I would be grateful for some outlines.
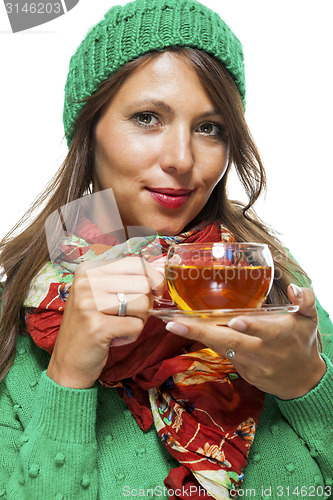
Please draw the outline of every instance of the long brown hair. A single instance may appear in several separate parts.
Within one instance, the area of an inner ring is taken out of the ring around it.
[[[116,73],[102,83],[97,92],[85,100],[86,104],[75,123],[73,137],[68,154],[59,171],[23,218],[18,223],[5,237],[0,244],[0,269],[4,271],[5,284],[2,295],[2,304],[0,330],[0,382],[8,371],[15,354],[16,339],[19,334],[24,332],[24,322],[22,305],[27,294],[31,280],[49,258],[44,225],[49,215],[64,205],[93,190],[94,159],[94,129],[102,109],[115,95],[122,84],[143,62],[158,56],[159,52],[152,52],[127,64]],[[215,188],[209,200],[204,208],[191,223],[191,225],[204,221],[220,220],[232,233],[238,241],[266,242],[271,248],[275,265],[276,273],[273,285],[268,301],[272,303],[282,303],[288,300],[286,290],[291,280],[300,283],[295,273],[306,278],[305,273],[289,256],[271,230],[257,217],[252,209],[254,203],[265,188],[266,182],[265,174],[261,159],[245,121],[242,103],[238,90],[227,70],[217,61],[205,53],[195,49],[177,48],[172,50],[193,67],[211,100],[224,117],[229,138],[230,156],[229,166],[225,175]],[[227,198],[227,180],[231,168],[235,168],[250,201],[245,205]]]

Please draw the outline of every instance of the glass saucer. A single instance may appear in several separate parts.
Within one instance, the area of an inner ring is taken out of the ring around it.
[[[227,325],[232,318],[239,316],[249,315],[264,316],[275,314],[288,313],[294,313],[299,310],[299,306],[290,304],[282,305],[264,305],[260,308],[224,309],[198,310],[190,311],[192,310],[180,310],[176,307],[151,309],[148,311],[151,315],[159,318],[165,321],[177,321],[181,322],[181,320],[189,317],[206,322],[213,323],[217,325]]]

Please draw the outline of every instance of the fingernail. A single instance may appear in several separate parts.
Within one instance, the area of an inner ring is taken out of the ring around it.
[[[296,285],[292,283],[291,286],[293,290],[293,292],[296,298],[301,299],[303,295],[303,293],[301,289],[302,288],[300,288]]]
[[[228,326],[234,329],[235,330],[242,332],[245,332],[248,327],[248,325],[243,321],[237,318],[234,318],[229,321]]]
[[[188,328],[185,326],[178,323],[172,322],[168,322],[165,328],[169,331],[176,334],[181,336],[185,336],[188,332]]]

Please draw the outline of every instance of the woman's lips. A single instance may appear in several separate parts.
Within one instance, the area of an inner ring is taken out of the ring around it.
[[[192,194],[193,190],[187,189],[182,189],[160,188],[146,188],[154,200],[160,205],[167,208],[172,209],[180,208],[186,204]]]

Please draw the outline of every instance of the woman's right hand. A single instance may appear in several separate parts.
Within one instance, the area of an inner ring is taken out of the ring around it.
[[[133,342],[138,338],[148,317],[148,309],[153,306],[154,297],[162,297],[164,289],[164,277],[157,269],[156,263],[150,264],[137,257],[126,257],[112,262],[86,263],[81,264],[76,271],[67,301],[62,322],[46,374],[59,385],[72,388],[89,388],[94,385],[106,363],[108,357],[110,345],[114,347]],[[125,293],[127,300],[126,316],[118,316],[119,302],[117,294],[121,292]]]

